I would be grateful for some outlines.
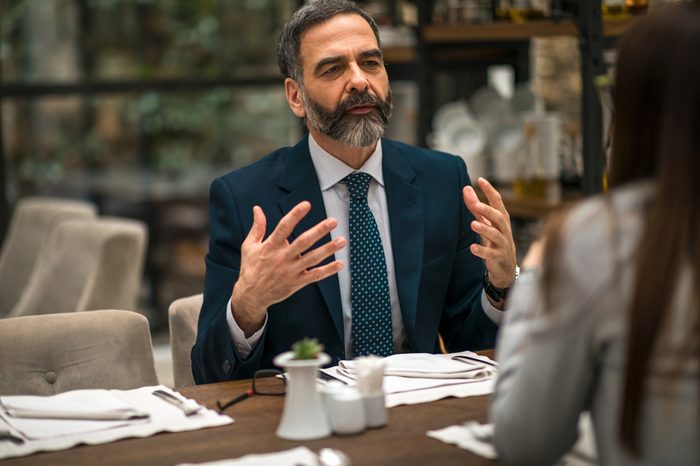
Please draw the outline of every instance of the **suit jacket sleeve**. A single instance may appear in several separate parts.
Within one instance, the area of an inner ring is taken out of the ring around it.
[[[234,379],[251,377],[259,365],[266,336],[266,331],[247,359],[242,359],[237,352],[232,340],[226,319],[227,305],[234,284],[238,278],[241,254],[241,245],[247,234],[243,226],[242,217],[249,216],[247,224],[251,224],[252,212],[241,212],[237,206],[234,194],[224,180],[217,178],[212,183],[210,190],[210,215],[211,227],[209,252],[205,259],[206,269],[203,305],[199,317],[197,338],[192,351],[192,369],[195,382],[199,384]]]

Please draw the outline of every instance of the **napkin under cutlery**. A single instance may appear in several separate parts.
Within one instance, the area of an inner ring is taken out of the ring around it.
[[[153,391],[165,391],[186,403],[196,404],[195,400],[190,400],[162,385],[127,390],[78,390],[45,397],[21,397],[7,396],[1,398],[2,402],[15,408],[24,407],[29,400],[29,407],[65,411],[78,409],[77,414],[94,417],[93,414],[131,409],[148,413],[149,418],[117,420],[34,418],[12,417],[0,408],[0,459],[25,455],[40,451],[52,451],[65,449],[80,444],[94,445],[131,437],[143,437],[162,432],[179,432],[234,423],[232,418],[203,407],[198,408],[197,415],[184,416],[182,408],[165,402],[153,395]],[[23,441],[14,441],[4,430],[5,426],[12,436]]]
[[[251,454],[243,456],[239,458],[219,460],[210,462],[196,463],[182,463],[177,466],[258,466],[262,465],[269,466],[318,466],[319,462],[318,457],[307,447],[302,446],[291,449],[272,453],[260,454]]]
[[[456,379],[464,379],[485,378],[495,374],[497,370],[495,366],[474,358],[462,358],[456,359],[454,355],[443,355],[424,353],[405,353],[392,355],[384,358],[385,366],[385,375],[390,376],[412,377],[417,378]],[[353,377],[357,370],[357,362],[350,360],[344,360],[339,362],[339,371]]]

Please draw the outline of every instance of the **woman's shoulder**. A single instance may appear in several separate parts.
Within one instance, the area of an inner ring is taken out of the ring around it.
[[[653,183],[642,182],[621,187],[611,192],[593,197],[582,202],[570,211],[563,226],[562,237],[561,264],[573,274],[572,278],[592,291],[618,278],[616,275],[627,265],[633,256],[643,229],[646,207],[653,193]]]
[[[590,243],[602,246],[614,239],[620,235],[625,235],[637,232],[642,227],[646,208],[654,192],[653,182],[643,181],[620,187],[608,193],[594,196],[583,201],[573,208],[569,214],[564,227],[564,235],[568,243]]]

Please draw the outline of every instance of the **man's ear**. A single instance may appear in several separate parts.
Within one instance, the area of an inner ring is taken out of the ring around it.
[[[306,114],[304,105],[301,93],[301,88],[294,79],[290,78],[286,78],[284,83],[286,96],[289,105],[292,111],[297,117],[301,118],[305,118]]]

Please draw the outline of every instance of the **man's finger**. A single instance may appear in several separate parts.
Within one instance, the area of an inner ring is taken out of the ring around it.
[[[501,245],[504,243],[503,238],[503,234],[493,227],[477,221],[472,221],[471,226],[472,230],[478,234],[479,234],[482,240],[482,245],[484,240],[486,240],[493,246]]]
[[[478,213],[477,221],[478,220],[485,224],[490,225],[505,234],[510,234],[510,223],[507,214],[487,204],[481,202],[475,206],[476,217]]]
[[[320,281],[339,272],[343,268],[344,264],[343,261],[336,260],[328,264],[310,269],[304,272],[302,280],[304,284],[303,286]]]
[[[323,261],[328,257],[334,254],[345,246],[347,242],[345,238],[339,237],[319,247],[309,251],[302,256],[301,265],[304,269],[308,269]]]
[[[479,199],[474,190],[471,186],[465,186],[463,189],[463,199],[465,204],[468,209],[477,220],[482,220],[482,215],[477,211],[477,207],[480,203]]]
[[[470,251],[473,255],[482,259],[485,260],[487,259],[486,255],[488,250],[489,249],[484,246],[480,245],[476,243],[474,243],[469,246],[470,250]]]
[[[297,237],[291,245],[289,252],[292,257],[298,256],[304,253],[318,241],[328,234],[337,227],[337,220],[330,218],[320,222]]]
[[[503,213],[507,216],[507,211],[504,204],[501,196],[499,192],[483,177],[479,177],[477,182],[482,191],[485,195],[488,200],[489,204]]]
[[[311,205],[308,201],[302,201],[291,209],[280,221],[268,239],[271,243],[282,244],[287,241],[293,230],[298,224],[308,213],[310,211]]]

